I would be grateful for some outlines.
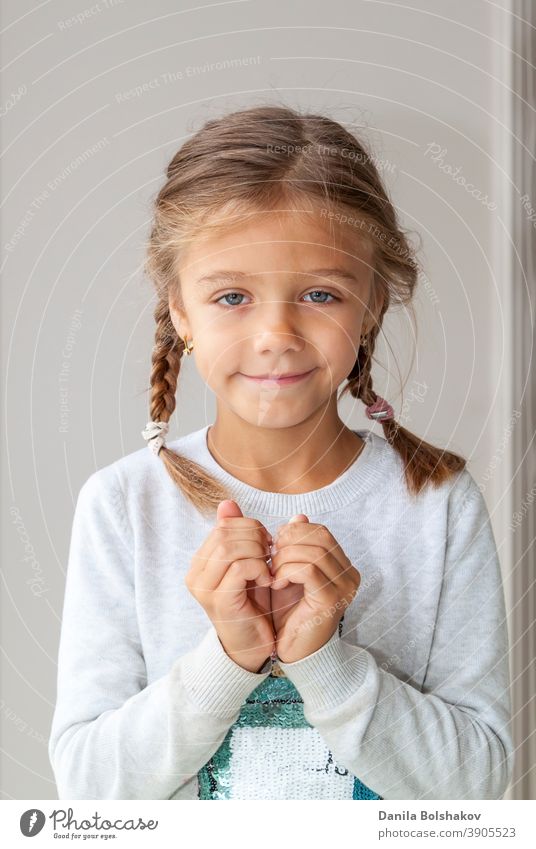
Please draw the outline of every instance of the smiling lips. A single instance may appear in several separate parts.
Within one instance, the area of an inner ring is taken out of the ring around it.
[[[268,381],[278,383],[276,384],[284,385],[296,382],[303,379],[314,372],[317,368],[315,368],[303,373],[292,373],[285,375],[276,375],[272,376],[268,375],[262,376],[256,376],[242,375],[250,380],[257,382],[264,382]]]

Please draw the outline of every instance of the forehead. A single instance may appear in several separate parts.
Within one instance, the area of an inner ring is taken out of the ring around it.
[[[232,260],[234,265],[242,263],[250,270],[255,267],[267,271],[294,269],[299,270],[304,263],[308,268],[318,267],[343,266],[353,271],[371,267],[373,250],[372,245],[359,227],[339,223],[322,210],[277,209],[279,210],[252,212],[246,219],[227,226],[219,222],[213,231],[208,223],[207,229],[190,242],[179,261],[180,272],[196,277],[226,265]]]

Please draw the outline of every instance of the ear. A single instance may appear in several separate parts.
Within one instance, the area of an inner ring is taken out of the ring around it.
[[[381,294],[379,290],[379,287],[374,285],[373,279],[370,286],[368,305],[363,321],[361,333],[365,337],[377,323],[383,306]]]
[[[169,307],[170,319],[178,335],[182,338],[191,337],[190,326],[185,311],[174,303],[170,297],[168,305]]]

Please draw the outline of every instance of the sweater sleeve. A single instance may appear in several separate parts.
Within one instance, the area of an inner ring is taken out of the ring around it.
[[[76,505],[72,527],[58,658],[57,695],[48,748],[60,799],[169,799],[209,760],[236,719],[243,701],[267,676],[243,669],[227,656],[212,626],[193,650],[177,658],[167,673],[147,686],[147,676],[136,613],[132,536],[116,475],[108,467],[94,473],[81,488]]]
[[[316,652],[296,662],[280,665],[303,696],[305,717],[321,734],[338,761],[384,799],[501,799],[512,776],[514,749],[509,727],[510,713],[508,642],[504,596],[498,556],[485,502],[471,474],[465,469],[451,491],[444,572],[429,660],[421,691],[379,667],[371,651],[347,643],[336,634]],[[418,586],[414,589],[418,605]]]

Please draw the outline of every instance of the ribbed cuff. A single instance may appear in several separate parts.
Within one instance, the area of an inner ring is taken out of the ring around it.
[[[361,647],[351,645],[343,641],[336,632],[328,642],[315,652],[308,656],[292,663],[279,662],[280,666],[299,692],[304,702],[304,707],[313,710],[327,710],[332,709],[343,703],[359,689],[365,680],[369,666],[369,653]]]
[[[196,648],[179,659],[182,680],[191,699],[204,712],[221,715],[231,714],[238,710],[246,698],[267,676],[269,672],[253,673],[237,665],[226,653],[213,625]]]

